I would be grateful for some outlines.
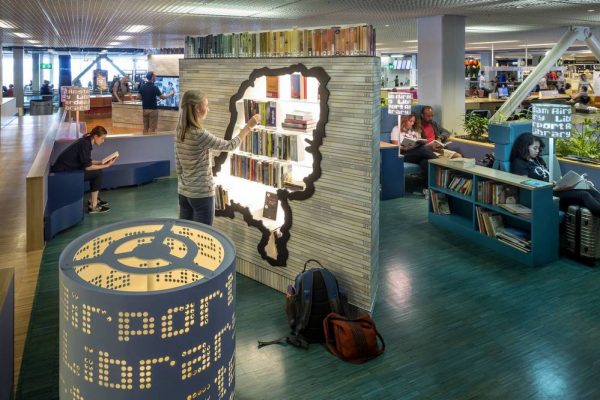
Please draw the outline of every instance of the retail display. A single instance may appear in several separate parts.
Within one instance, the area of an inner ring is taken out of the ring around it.
[[[230,33],[195,37],[189,36],[185,38],[185,58],[248,57],[305,57],[318,56],[322,57],[333,56],[375,56],[375,29],[370,25],[360,25],[358,26],[343,26],[308,29],[297,29],[277,31]]]
[[[469,167],[461,167],[450,161],[442,159],[430,160],[429,173],[429,187],[432,192],[429,217],[430,222],[466,237],[476,244],[493,249],[518,261],[530,265],[542,265],[558,259],[558,205],[553,202],[552,185],[547,183],[543,185],[529,185],[523,182],[523,177],[505,172],[479,166]]]
[[[60,398],[96,399],[189,398],[229,398],[233,396],[235,385],[235,248],[231,240],[214,228],[190,221],[161,219],[128,221],[106,226],[83,235],[68,245],[61,255],[59,263],[60,279]]]

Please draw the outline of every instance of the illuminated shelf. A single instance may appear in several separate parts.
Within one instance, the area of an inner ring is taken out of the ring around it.
[[[245,100],[251,100],[259,102],[269,102],[290,103],[309,104],[316,105],[320,105],[320,100],[296,99],[271,98],[266,97],[262,98],[257,98],[253,97],[251,98],[246,98],[238,100],[236,103],[241,103]]]
[[[277,158],[278,157],[272,157],[264,155],[259,155],[249,152],[238,150],[236,150],[229,153],[234,154],[245,156],[262,161],[276,161],[290,163],[293,167],[312,168],[312,160],[310,163],[303,161],[295,161]]]
[[[275,133],[279,133],[288,135],[307,136],[312,137],[313,132],[312,131],[308,132],[302,132],[290,130],[287,130],[280,127],[276,127],[260,125],[256,125],[253,129],[260,129],[270,131],[274,131]],[[243,129],[244,126],[245,128],[245,124],[236,124],[236,129]]]

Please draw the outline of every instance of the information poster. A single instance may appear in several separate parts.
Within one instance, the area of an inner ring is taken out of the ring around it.
[[[571,106],[562,104],[534,104],[532,107],[532,135],[545,138],[567,138],[571,137],[571,131],[572,127],[571,118]]]
[[[69,87],[63,87],[65,91],[64,108],[67,111],[86,111],[90,109],[90,101],[89,88],[84,88],[71,86]]]
[[[388,115],[408,115],[411,113],[412,99],[412,93],[396,92],[388,92]]]

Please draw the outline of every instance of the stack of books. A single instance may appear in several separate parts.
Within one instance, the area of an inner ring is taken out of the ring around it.
[[[217,185],[215,188],[215,209],[218,210],[224,210],[229,203],[229,198],[228,191],[221,186],[222,185]]]
[[[276,102],[272,101],[265,102],[263,101],[257,101],[249,99],[244,99],[243,102],[244,106],[244,110],[245,122],[248,122],[250,118],[257,114],[260,114],[261,118],[260,124],[264,126],[269,126],[273,127],[277,126],[277,107]]]
[[[297,162],[303,161],[305,157],[305,152],[302,139],[297,135],[280,133],[272,130],[261,128],[255,128],[245,138],[240,147],[240,151],[262,156],[278,158],[278,159]]]
[[[230,165],[230,175],[257,182],[280,189],[284,188],[285,183],[291,181],[292,173],[292,167],[289,162],[270,159],[265,159],[255,158],[251,156],[242,154],[231,154]]]
[[[499,232],[503,229],[504,225],[502,217],[500,214],[493,212],[484,210],[480,207],[476,207],[476,213],[478,225],[479,232],[480,232],[490,237],[496,237]]]
[[[500,207],[512,213],[522,217],[524,218],[531,219],[532,210],[529,208],[521,204],[499,204],[499,208]]]
[[[360,25],[358,26],[338,26],[325,28],[305,29],[296,29],[279,31],[249,32],[211,35],[194,37],[188,35],[185,40],[185,58],[218,58],[241,57],[283,57],[288,56],[299,57],[354,56],[375,56],[376,36],[375,29],[370,25]]]
[[[445,194],[436,192],[430,189],[430,197],[432,205],[433,212],[436,214],[447,215],[451,214],[449,206],[448,200]]]
[[[509,227],[503,227],[496,235],[497,239],[502,242],[520,251],[527,253],[531,252],[531,244],[530,235],[526,232],[515,228]]]
[[[519,189],[514,186],[503,184],[493,181],[479,181],[477,184],[477,199],[479,202],[496,205],[507,204],[516,204],[519,200]]]
[[[317,122],[313,118],[312,112],[296,110],[290,113],[286,113],[285,121],[282,124],[282,128],[288,130],[304,133],[311,133],[316,127]]]

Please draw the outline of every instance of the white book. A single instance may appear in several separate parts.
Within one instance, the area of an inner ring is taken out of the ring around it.
[[[107,163],[113,159],[117,158],[119,156],[119,152],[117,151],[115,151],[115,152],[103,158],[101,161],[102,164],[106,164]]]
[[[575,172],[570,170],[558,180],[555,184],[555,190],[581,189],[589,189],[586,182],[585,175],[580,175]]]

